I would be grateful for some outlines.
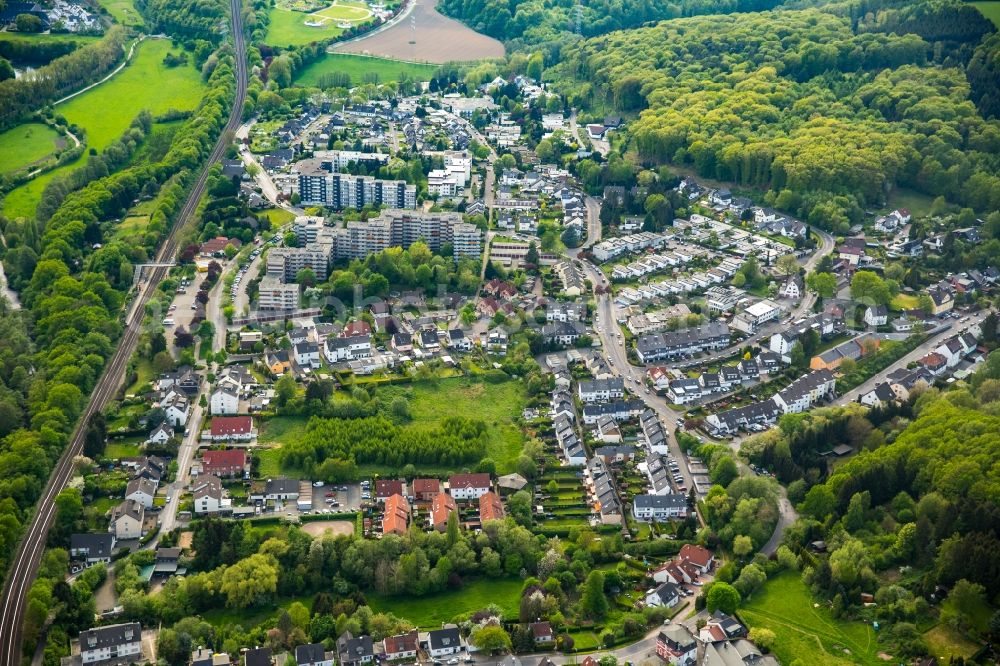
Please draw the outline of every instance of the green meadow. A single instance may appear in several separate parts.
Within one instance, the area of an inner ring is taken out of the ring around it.
[[[63,140],[60,134],[48,126],[41,123],[26,123],[0,133],[0,173],[7,173],[30,165],[47,156],[55,150],[58,142]]]
[[[200,101],[204,88],[199,71],[191,64],[170,68],[163,65],[163,57],[174,50],[168,40],[145,40],[138,48],[130,64],[108,81],[56,107],[56,111],[65,117],[71,124],[85,129],[87,146],[100,151],[120,136],[139,112],[146,109],[157,115],[172,109],[193,110]],[[86,155],[74,162],[49,172],[10,192],[4,199],[2,212],[9,217],[32,216],[45,186],[52,179],[85,164]]]
[[[429,80],[437,69],[438,65],[414,63],[383,58],[344,54],[327,54],[326,56],[305,68],[294,82],[303,86],[316,86],[323,75],[339,71],[350,75],[352,85],[359,85],[365,82],[364,78],[367,73],[375,73],[378,77],[378,82],[385,83],[397,81],[404,74],[415,80]]]

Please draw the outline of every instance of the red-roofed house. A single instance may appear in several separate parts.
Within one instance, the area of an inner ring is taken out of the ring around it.
[[[436,495],[432,502],[430,519],[432,528],[440,532],[444,532],[447,528],[447,523],[451,513],[457,512],[457,506],[454,499],[451,495],[442,492]]]
[[[482,495],[479,499],[479,504],[480,522],[484,523],[491,520],[501,520],[504,516],[504,508],[499,496],[495,492],[489,491]]]
[[[439,494],[441,485],[438,479],[423,478],[425,479],[414,479],[411,483],[411,487],[412,495],[416,501],[432,501],[435,495]]]
[[[241,449],[228,449],[224,450],[209,450],[202,453],[201,473],[222,477],[242,476],[249,468],[246,451]]]
[[[932,352],[922,357],[918,362],[919,364],[935,375],[939,375],[947,369],[947,359],[941,354],[936,352]]]
[[[692,544],[685,544],[680,551],[678,558],[684,562],[688,562],[696,566],[701,573],[706,573],[711,570],[714,563],[714,557],[713,553],[704,547]]]
[[[339,337],[351,337],[371,335],[372,329],[368,322],[361,320],[356,320],[347,324]]]
[[[529,629],[531,630],[534,642],[537,645],[542,645],[552,643],[554,640],[554,634],[550,622],[546,621],[542,621],[529,624]]]
[[[455,474],[449,478],[449,491],[452,497],[457,500],[461,500],[478,499],[486,493],[490,491],[492,487],[491,479],[488,473]]]
[[[409,503],[406,498],[399,494],[394,494],[385,500],[385,512],[383,517],[382,530],[384,535],[391,534],[404,535],[407,530],[411,513]]]
[[[405,658],[411,658],[416,656],[418,645],[418,632],[414,630],[408,633],[387,637],[383,640],[384,653],[387,660],[392,661]]]
[[[517,289],[509,283],[494,278],[486,284],[483,288],[484,293],[499,298],[506,300],[510,300],[517,295]]]
[[[252,419],[250,416],[217,416],[212,418],[209,434],[209,439],[216,441],[251,441],[256,434],[253,428]]]
[[[203,243],[200,248],[200,254],[204,256],[212,256],[221,255],[224,251],[227,245],[233,245],[233,247],[239,249],[243,243],[239,239],[235,238],[230,239],[224,236],[219,236]]]
[[[377,479],[375,482],[375,497],[377,501],[383,502],[393,495],[404,495],[404,484],[402,480],[386,479]]]
[[[660,390],[664,390],[668,387],[670,380],[670,376],[666,368],[661,366],[655,366],[647,369],[647,377],[655,389]]]

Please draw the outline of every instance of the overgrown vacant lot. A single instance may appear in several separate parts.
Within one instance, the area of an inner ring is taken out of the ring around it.
[[[450,416],[484,421],[486,425],[488,443],[483,455],[494,460],[500,474],[512,471],[523,446],[523,435],[514,421],[523,409],[525,401],[521,384],[511,381],[494,384],[474,379],[454,378],[432,382],[384,387],[379,389],[379,394],[386,405],[399,396],[407,400],[412,418],[404,427],[422,430],[438,430]],[[278,417],[262,423],[260,437],[261,443],[296,444],[305,436],[308,419],[304,417]],[[261,474],[272,474],[278,470],[279,451],[274,449],[261,453],[262,463]],[[417,466],[423,473],[442,474],[460,470],[422,465]],[[362,466],[365,471],[388,471],[375,466]]]
[[[521,581],[513,579],[475,581],[458,589],[418,598],[389,598],[374,594],[365,595],[372,609],[377,612],[388,612],[405,619],[424,629],[435,629],[459,615],[464,615],[481,609],[491,604],[496,604],[502,609],[505,618],[516,618],[518,614],[520,592],[522,585]]]
[[[338,54],[329,54],[305,68],[296,80],[296,84],[304,86],[316,86],[323,76],[335,72],[344,72],[350,76],[352,85],[358,85],[365,82],[365,75],[371,73],[377,75],[379,84],[398,81],[402,74],[416,80],[429,80],[437,68],[435,65],[412,63],[384,58]]]
[[[809,591],[796,572],[785,572],[768,581],[738,613],[750,627],[764,627],[773,630],[777,637],[774,652],[782,664],[789,664],[798,659],[803,663],[818,666],[837,666],[851,664],[875,665],[888,663],[878,656],[880,651],[875,632],[869,625],[857,621],[851,622],[834,619],[824,606],[814,607]]]
[[[32,164],[53,152],[58,142],[63,140],[59,133],[45,125],[40,123],[25,123],[0,134],[0,173],[6,173]]]
[[[155,116],[171,109],[193,110],[199,102],[204,89],[199,73],[192,63],[172,68],[165,67],[162,60],[170,52],[177,52],[168,40],[146,40],[138,47],[131,63],[121,72],[108,81],[56,107],[56,111],[64,116],[69,122],[86,129],[87,146],[101,150],[120,136],[139,112],[148,108]],[[3,213],[10,217],[33,215],[45,185],[51,179],[81,166],[87,160],[84,156],[74,162],[49,172],[10,192],[4,199]]]

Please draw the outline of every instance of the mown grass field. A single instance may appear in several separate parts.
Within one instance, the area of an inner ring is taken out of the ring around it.
[[[982,1],[970,3],[980,10],[982,14],[988,18],[1000,29],[1000,1],[992,1]]]
[[[377,74],[379,83],[397,82],[402,74],[416,80],[429,80],[437,69],[437,65],[414,63],[383,58],[344,54],[328,54],[323,58],[304,68],[294,83],[307,87],[317,85],[323,75],[340,71],[349,75],[353,86],[364,83],[366,73]]]
[[[0,133],[0,173],[7,173],[28,166],[50,154],[56,149],[57,142],[63,140],[60,134],[48,126],[41,123],[26,123]]]
[[[266,44],[277,46],[296,46],[336,37],[343,33],[342,29],[337,26],[337,21],[330,21],[321,26],[306,26],[304,22],[309,14],[276,7],[269,10],[270,22],[265,40]]]
[[[103,8],[119,23],[126,26],[136,26],[144,24],[141,16],[134,6],[132,0],[97,0],[98,4]]]
[[[167,53],[175,51],[168,40],[146,40],[138,47],[131,63],[112,79],[56,107],[56,111],[64,116],[69,122],[85,129],[87,145],[100,151],[120,136],[139,112],[148,108],[155,116],[171,109],[192,110],[198,105],[205,88],[199,73],[192,64],[171,68],[166,67],[162,62]],[[3,201],[3,213],[9,217],[32,216],[47,182],[84,164],[87,156],[82,156],[78,160],[42,175],[9,193]]]
[[[440,628],[441,624],[450,621],[457,616],[480,610],[491,604],[495,604],[502,608],[504,619],[515,619],[518,615],[522,581],[515,579],[501,579],[497,580],[482,580],[470,583],[458,589],[418,598],[406,597],[389,598],[372,593],[366,595],[372,609],[377,612],[388,612],[411,622],[419,628],[428,629]]]
[[[768,581],[738,613],[750,627],[765,627],[775,632],[777,639],[773,651],[781,663],[789,664],[796,660],[815,666],[838,666],[850,664],[876,665],[889,663],[878,657],[880,651],[874,630],[868,624],[835,620],[824,606],[815,607],[809,591],[801,580],[797,572],[785,572]]]

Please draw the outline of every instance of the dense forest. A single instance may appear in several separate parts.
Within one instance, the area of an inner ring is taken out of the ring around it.
[[[510,48],[541,47],[549,51],[550,57],[554,57],[561,46],[573,39],[577,28],[577,11],[573,3],[556,0],[444,0],[437,5],[440,10],[465,22],[476,30],[506,42]],[[579,4],[579,34],[585,37],[595,36],[618,30],[636,27],[648,22],[694,15],[757,11],[769,9],[779,4],[779,0],[676,0],[672,2],[604,0],[589,0]]]
[[[780,207],[800,213],[809,223],[840,231],[861,220],[865,206],[882,202],[893,186],[907,186],[982,211],[1000,207],[1000,124],[982,119],[970,97],[970,86],[960,66],[978,40],[995,30],[985,18],[961,5],[943,3],[924,22],[904,11],[853,29],[850,16],[814,9],[670,20],[653,27],[613,33],[566,47],[561,64],[545,72],[570,103],[638,115],[627,132],[642,161],[689,165],[703,176],[771,189],[771,201],[782,195]],[[919,30],[925,35],[885,33],[879,28]]]
[[[153,32],[162,32],[181,39],[197,39],[218,42],[225,33],[226,5],[218,0],[137,0],[136,6],[145,19],[148,29]]]

